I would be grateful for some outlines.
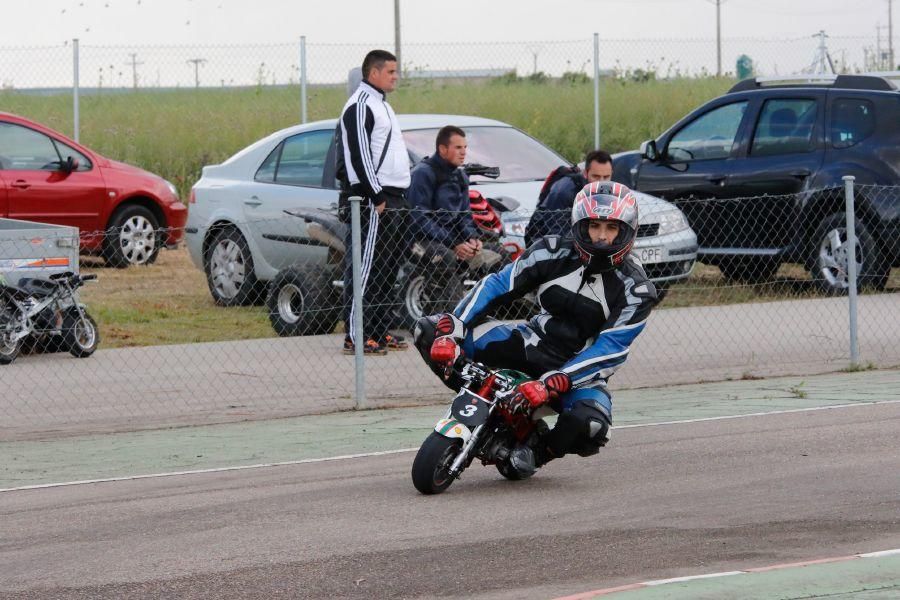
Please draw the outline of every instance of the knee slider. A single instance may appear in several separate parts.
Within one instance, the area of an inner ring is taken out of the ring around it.
[[[609,439],[610,420],[608,414],[596,403],[586,400],[580,400],[566,414],[573,420],[577,420],[580,429],[581,437],[575,448],[576,453],[585,456],[598,452],[600,447],[605,446]]]

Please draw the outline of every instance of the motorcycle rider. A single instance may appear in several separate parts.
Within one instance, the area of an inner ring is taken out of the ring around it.
[[[626,186],[608,180],[586,184],[576,196],[571,213],[571,240],[550,234],[533,245],[514,263],[486,277],[450,313],[419,319],[414,332],[416,346],[430,367],[454,390],[463,383],[447,368],[462,355],[491,366],[516,369],[534,378],[518,385],[505,401],[512,412],[527,415],[547,402],[559,415],[554,429],[542,431],[514,449],[509,458],[512,467],[527,475],[550,460],[571,453],[589,456],[607,443],[613,408],[606,381],[627,358],[630,345],[644,327],[657,294],[638,261],[630,253],[639,223],[636,198]],[[541,312],[524,324],[511,324],[487,318],[492,310],[534,290]]]

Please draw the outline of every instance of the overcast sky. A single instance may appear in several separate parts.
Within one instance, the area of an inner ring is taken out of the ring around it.
[[[0,46],[54,46],[76,37],[87,45],[240,44],[290,42],[305,34],[309,43],[392,42],[394,33],[393,0],[56,0],[0,0],[4,23]],[[596,31],[606,38],[673,39],[715,39],[715,0],[400,0],[403,42],[428,42],[566,40],[589,37]],[[882,40],[887,38],[888,0],[722,0],[722,38],[807,38],[823,28],[830,36],[868,36],[875,40],[877,25],[883,25]],[[895,16],[894,46],[900,36],[900,17]],[[895,2],[895,12],[900,12],[900,2]]]

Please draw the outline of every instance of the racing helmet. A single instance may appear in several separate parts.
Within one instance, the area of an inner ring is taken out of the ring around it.
[[[572,233],[574,244],[583,262],[589,271],[594,272],[608,271],[619,267],[634,244],[638,226],[638,206],[636,197],[628,187],[612,181],[599,181],[586,184],[575,198],[572,210]],[[591,220],[609,220],[618,222],[621,230],[610,245],[602,241],[593,243],[589,234],[589,225]]]

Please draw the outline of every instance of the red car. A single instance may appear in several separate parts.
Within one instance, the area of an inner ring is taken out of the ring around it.
[[[102,255],[109,265],[121,268],[134,264],[148,264],[154,261],[162,246],[175,247],[182,239],[188,210],[180,200],[174,185],[158,176],[135,167],[103,157],[59,133],[22,117],[0,112],[0,217],[79,227],[82,253]]]

